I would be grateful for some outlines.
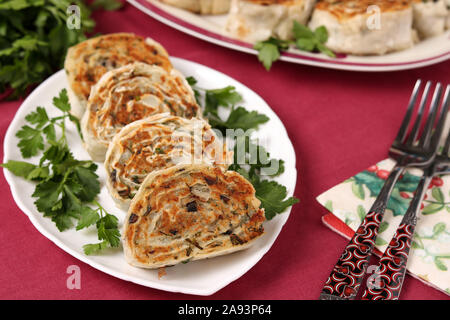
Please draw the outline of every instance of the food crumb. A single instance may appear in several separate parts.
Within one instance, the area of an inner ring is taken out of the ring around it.
[[[160,279],[167,274],[165,268],[163,267],[161,268],[159,268],[158,271],[158,279]]]

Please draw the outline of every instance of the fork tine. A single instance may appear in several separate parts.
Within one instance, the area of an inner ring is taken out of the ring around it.
[[[442,85],[439,83],[437,83],[433,96],[431,104],[431,108],[429,112],[428,118],[423,132],[419,142],[419,147],[428,148],[433,129],[438,111],[441,98],[442,90]],[[441,135],[442,131],[438,132],[434,131],[440,135]]]
[[[448,154],[448,152],[450,144],[450,131],[447,137],[443,151],[444,152],[442,154],[446,157],[450,156]]]
[[[401,143],[405,139],[410,122],[411,118],[417,99],[422,82],[421,79],[417,80],[410,98],[409,104],[404,119],[398,132],[397,136],[395,140],[396,142]]]
[[[450,105],[450,85],[447,85],[443,100],[442,117],[436,129],[436,132],[439,128],[442,131],[446,121],[446,116],[445,116],[448,112]],[[444,156],[449,156],[450,144],[450,131],[449,133],[446,142],[444,146],[443,153]],[[436,137],[434,137],[432,138],[436,139],[440,139]]]
[[[412,146],[416,140],[417,138],[420,127],[428,98],[431,85],[431,81],[428,81],[425,86],[424,92],[423,92],[418,112],[413,128],[410,133],[406,143],[407,146]]]

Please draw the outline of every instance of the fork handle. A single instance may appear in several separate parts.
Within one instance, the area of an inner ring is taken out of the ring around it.
[[[319,300],[351,300],[355,298],[358,292],[361,282],[364,277],[368,263],[374,247],[379,227],[383,217],[388,199],[395,183],[405,168],[401,166],[395,166],[391,172],[370,210],[346,247],[327,280],[323,288]]]
[[[346,247],[327,280],[323,288],[320,298],[321,300],[340,299],[347,300],[354,299],[357,293],[365,273],[370,256],[374,246],[379,227],[384,213],[372,211],[368,213],[352,238]]]
[[[380,259],[378,267],[374,274],[373,283],[369,280],[366,288],[362,296],[362,300],[396,300],[399,298],[406,271],[407,261],[415,228],[415,224],[400,224],[400,225],[381,259]]]
[[[417,222],[417,215],[428,186],[431,180],[431,176],[424,176],[421,179],[417,188],[416,193],[409,206],[394,236],[390,242],[386,250],[380,260],[377,268],[374,274],[373,283],[369,280],[366,288],[362,296],[362,300],[396,300],[399,298],[406,272],[407,262],[415,229]]]

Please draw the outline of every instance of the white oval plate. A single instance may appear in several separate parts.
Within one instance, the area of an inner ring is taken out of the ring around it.
[[[53,222],[36,210],[32,196],[34,184],[15,176],[5,169],[4,174],[10,186],[14,199],[21,210],[26,213],[33,224],[41,233],[71,255],[95,268],[118,278],[161,290],[201,295],[211,295],[244,274],[260,260],[273,244],[290,214],[290,208],[284,213],[265,223],[265,235],[257,240],[252,247],[247,250],[212,259],[196,261],[167,268],[167,275],[158,280],[157,271],[135,268],[126,263],[121,250],[112,249],[97,256],[86,256],[81,248],[84,244],[98,242],[95,228],[79,231],[71,230],[59,232]],[[272,137],[266,146],[272,157],[285,159],[286,172],[276,179],[287,187],[289,197],[294,193],[297,175],[295,166],[296,158],[292,144],[281,121],[260,96],[242,84],[224,74],[199,64],[178,58],[171,58],[173,65],[186,76],[194,76],[198,81],[198,85],[203,88],[219,88],[229,85],[235,86],[244,99],[243,106],[250,110],[257,110],[270,118],[269,122],[261,126],[258,132],[258,137]],[[17,112],[7,131],[4,142],[4,162],[11,160],[23,160],[17,146],[18,140],[14,135],[25,123],[25,116],[39,106],[45,107],[50,117],[60,114],[56,108],[52,106],[52,98],[58,95],[60,90],[68,86],[65,71],[61,70],[46,80],[29,95]],[[105,186],[105,171],[101,163],[96,173],[100,176],[101,188],[98,200],[107,211],[118,216],[121,226],[126,212],[116,208]],[[69,123],[67,135],[70,147],[76,159],[90,159],[83,147],[75,127]],[[34,163],[38,163],[38,157],[28,160]]]
[[[335,69],[358,71],[370,71],[374,72],[412,69],[434,64],[450,59],[450,29],[442,35],[428,39],[419,43],[410,49],[378,56],[363,56],[343,55],[338,58],[330,58],[323,54],[310,53],[303,51],[292,49],[282,54],[280,59],[285,61],[302,64]],[[148,15],[178,30],[199,38],[228,48],[257,55],[252,44],[237,39],[226,33],[224,28],[227,15],[200,15],[168,5],[162,3],[157,0],[126,0],[131,4]]]

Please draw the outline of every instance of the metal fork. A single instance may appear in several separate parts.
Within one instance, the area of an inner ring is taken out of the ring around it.
[[[443,150],[441,152],[432,163],[423,169],[424,173],[419,183],[415,194],[395,234],[379,262],[378,267],[374,274],[375,283],[368,284],[362,296],[362,300],[397,300],[400,295],[406,271],[407,262],[415,229],[417,222],[417,217],[422,202],[432,178],[437,175],[450,174],[450,159],[449,155],[450,145],[450,134],[448,134]],[[443,102],[442,113],[447,114],[450,103],[450,85],[448,85],[444,97]]]
[[[320,300],[350,300],[355,298],[366,271],[368,261],[372,252],[381,222],[391,193],[396,182],[407,167],[424,167],[433,161],[444,126],[445,116],[441,113],[433,133],[433,129],[438,111],[439,98],[441,94],[441,85],[437,83],[430,108],[426,107],[432,83],[427,81],[419,106],[416,118],[411,130],[412,117],[421,87],[421,80],[418,80],[413,90],[406,114],[396,137],[389,151],[389,157],[397,161],[370,210],[350,241],[347,245],[325,284],[320,295]],[[416,144],[424,120],[426,121],[419,140]],[[426,109],[430,110],[425,118]]]

